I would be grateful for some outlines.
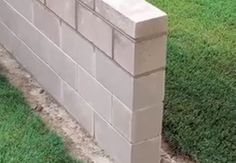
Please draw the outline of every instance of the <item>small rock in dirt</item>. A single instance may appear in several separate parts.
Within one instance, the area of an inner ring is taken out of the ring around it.
[[[43,106],[39,105],[38,104],[35,108],[34,106],[34,110],[38,111],[39,112],[40,112],[44,109]]]
[[[38,106],[38,104],[34,106],[33,109],[36,110],[37,110]]]
[[[39,93],[42,94],[45,92],[44,88],[43,90],[42,88]]]

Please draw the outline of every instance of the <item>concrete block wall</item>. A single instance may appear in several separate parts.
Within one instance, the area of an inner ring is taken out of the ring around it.
[[[71,114],[96,140],[117,163],[158,163],[160,159],[160,148],[165,76],[167,29],[167,15],[163,12],[142,0],[0,0],[0,41],[14,56],[58,102],[62,104]]]

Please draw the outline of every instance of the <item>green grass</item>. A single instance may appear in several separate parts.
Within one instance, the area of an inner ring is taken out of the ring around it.
[[[194,159],[202,163],[236,163],[236,4],[235,0],[147,0],[168,13],[169,17],[169,30],[168,55],[167,78],[165,107],[164,130],[164,135],[171,143],[176,152],[190,155]]]
[[[3,163],[67,163],[80,162],[72,159],[66,150],[61,138],[47,128],[40,118],[31,111],[29,106],[27,105],[23,96],[16,88],[12,87],[4,77],[0,75],[0,162]]]

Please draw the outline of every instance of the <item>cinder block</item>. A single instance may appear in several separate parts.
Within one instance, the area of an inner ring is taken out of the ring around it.
[[[94,3],[95,0],[79,0],[81,1],[87,5],[91,8],[94,9],[94,7],[95,3],[94,5],[95,1]]]
[[[135,143],[141,142],[146,140],[161,136],[162,125],[162,121],[163,105],[161,101],[160,104],[158,106],[154,106],[146,109],[140,110],[137,111],[133,113],[132,118],[132,124],[131,141]]]
[[[111,57],[112,55],[112,28],[102,20],[91,12],[91,11],[83,7],[82,5],[78,4],[77,9],[77,19],[78,17],[77,26],[77,30],[89,40],[95,44],[95,45],[109,56]]]
[[[10,29],[15,32],[17,32],[18,28],[18,21],[16,16],[16,12],[15,14],[14,10],[16,11],[13,7],[9,5],[10,4],[3,0],[1,1],[0,2],[0,20]]]
[[[94,113],[92,108],[76,91],[65,82],[63,82],[62,93],[63,101],[62,103],[68,111],[91,135],[94,135],[94,130],[93,132],[94,124]]]
[[[33,7],[32,0],[4,0],[6,1],[12,6],[26,18],[30,21],[32,21],[33,9]]]
[[[27,69],[29,69],[28,65],[30,65],[30,60],[27,59],[28,56],[33,54],[32,53],[28,48],[26,48],[16,36],[6,25],[1,22],[0,23],[0,43],[3,44],[6,49],[13,54],[13,55],[18,61],[19,62]]]
[[[59,36],[60,32],[59,27],[60,29],[60,22],[58,18],[50,11],[45,7],[37,1],[34,1],[33,4],[33,13],[34,11],[33,18],[33,22],[36,27],[42,32],[51,40],[58,45],[59,45],[60,38]]]
[[[31,72],[41,85],[58,101],[62,101],[61,92],[61,85],[62,87],[61,79],[56,73],[56,72],[51,69],[46,63],[41,60],[38,56],[34,55],[31,60],[30,56],[26,57],[29,61],[28,69],[27,70]]]
[[[106,89],[92,76],[82,68],[83,67],[78,66],[78,74],[77,89],[80,94],[94,109],[97,113],[98,113],[109,122],[111,121],[111,108],[112,96],[110,92]]]
[[[134,87],[134,93],[133,110],[138,110],[141,108],[148,108],[151,106],[160,106],[160,103],[163,102],[164,98],[165,84],[165,71],[161,70],[154,73],[149,74],[145,76],[142,76],[138,78],[135,78]]]
[[[133,114],[131,110],[117,98],[114,96],[113,95],[112,108],[112,126],[117,129],[117,131],[123,135],[126,139],[131,141],[132,139],[132,124],[133,124],[132,120],[132,116]]]
[[[108,58],[100,51],[96,49],[96,76],[97,80],[101,83],[117,97],[131,110],[133,111],[145,108],[152,106],[158,105],[164,100],[164,96],[165,73],[163,70],[143,76],[136,78],[133,77]]]
[[[142,0],[130,0],[126,1],[122,0],[96,0],[96,11],[113,24],[130,36],[135,39],[144,37],[148,37],[162,33],[167,32],[167,15],[162,11],[153,6],[147,2],[146,2]]]
[[[47,62],[51,68],[52,67],[59,75],[59,76],[72,86],[74,89],[76,86],[76,69],[77,67],[75,62],[70,58],[60,49],[54,45],[47,42],[46,46],[42,48],[45,51],[48,58]]]
[[[103,148],[114,158],[115,162],[120,163],[159,163],[160,161],[160,150],[159,152],[160,144],[161,140],[160,137],[146,141],[136,144],[131,144],[122,136],[109,124],[100,117],[97,115],[95,115],[95,137],[98,142],[102,148]]]
[[[46,0],[46,5],[60,17],[66,22],[71,25],[71,26],[75,28],[75,0]]]
[[[12,30],[11,32],[8,27],[0,21],[0,42],[4,47],[5,48],[10,52],[12,53],[14,52],[16,48],[18,43],[15,38],[13,32],[12,34]]]
[[[132,108],[133,104],[133,98],[134,82],[134,78],[128,74],[128,73],[123,70],[103,53],[97,49],[95,50],[96,54],[96,76],[97,80],[101,83],[116,96],[120,99],[130,108]]]
[[[131,159],[131,163],[160,163],[160,157],[161,141],[161,137],[157,137],[157,138],[150,140],[144,142],[139,144],[133,145],[132,150]]]
[[[122,34],[116,31],[114,35],[114,57],[115,61],[119,64],[130,73],[135,76],[161,68],[165,67],[166,61],[166,48],[167,36],[165,35],[159,37],[144,41],[140,42],[134,42],[130,40]]]
[[[102,148],[110,154],[115,161],[115,162],[120,163],[131,163],[131,158],[130,158],[132,150],[131,144],[123,137],[117,132],[114,130],[115,129],[100,117],[97,115],[95,115],[95,138],[96,140]]]
[[[162,116],[163,104],[164,103],[160,102],[159,106],[155,106],[145,109],[133,112],[131,112],[129,108],[118,99],[115,97],[113,97],[112,108],[112,125],[128,140],[133,143],[136,143],[144,141],[150,139],[152,139],[161,135],[162,123]]]
[[[63,50],[64,51],[76,62],[85,69],[91,74],[94,75],[95,71],[95,57],[94,48],[92,44],[86,40],[75,31],[67,25],[63,23],[62,22],[61,31],[61,46]]]

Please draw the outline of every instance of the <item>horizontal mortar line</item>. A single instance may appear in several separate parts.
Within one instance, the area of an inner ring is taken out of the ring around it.
[[[152,141],[159,140],[157,139],[161,138],[161,135],[157,135],[156,137],[150,138],[140,141],[136,143],[130,143],[135,146],[135,145],[139,145]],[[160,143],[161,143],[161,142],[160,141]]]
[[[157,104],[152,104],[146,107],[141,108],[133,111],[134,114],[139,114],[137,113],[145,111],[155,108],[156,106],[160,106]],[[164,99],[160,101],[163,103],[164,106],[163,100],[164,102]]]
[[[112,93],[112,99],[114,97],[118,99],[121,104],[124,105],[124,109],[130,113],[131,114],[138,114],[140,112],[146,111],[152,109],[157,106],[160,106],[157,104],[152,104],[146,107],[141,108],[133,110],[131,109],[125,104],[124,103],[120,98],[116,96]],[[160,101],[164,104],[163,101],[164,101],[164,97],[163,100]]]
[[[95,8],[94,10],[89,7],[84,3],[80,1],[78,1],[78,4],[80,4],[88,10],[93,14],[101,19],[106,23],[111,26],[116,30],[122,34],[128,39],[132,42],[135,43],[137,43],[149,40],[160,37],[164,35],[167,35],[168,33],[169,32],[165,32],[154,34],[149,36],[138,38],[136,39],[132,37],[126,33],[118,27],[105,18],[100,14],[95,11]]]
[[[134,75],[132,74],[123,67],[117,62],[115,60],[104,53],[101,54],[104,55],[106,57],[113,63],[118,67],[120,68],[127,74],[131,77],[136,79],[144,76],[147,76],[154,73],[165,70],[165,67],[161,67],[150,71],[146,72],[136,75]],[[95,46],[95,48],[99,49],[100,51],[100,49]]]
[[[140,38],[137,38],[135,41],[135,43],[139,43],[151,40],[158,38],[163,36],[168,35],[168,32],[162,32],[160,33],[159,33],[148,36]]]
[[[128,139],[130,138],[127,138],[124,134],[119,131],[119,127],[118,129],[115,125],[113,125],[110,123],[106,121],[105,122],[110,124],[111,124],[111,125],[117,133],[119,133],[122,137],[126,139],[126,141],[127,141],[132,145],[138,145],[151,141],[156,140],[162,135],[158,135],[158,134],[151,138],[147,138],[136,142],[131,140]],[[131,129],[132,131],[132,126]],[[132,132],[131,133],[132,135]]]
[[[151,75],[152,74],[158,72],[167,70],[166,69],[166,67],[162,67],[146,72],[133,76],[135,79],[142,77]]]
[[[133,142],[128,139],[130,138],[127,138],[124,134],[119,131],[119,127],[118,129],[114,124],[114,129],[117,130],[118,134],[119,132],[120,134],[121,135],[128,141],[132,144],[138,144],[136,145],[140,144],[145,143],[145,142],[154,140],[161,136],[162,135],[157,134],[157,135],[151,138],[147,138],[142,140],[138,142]],[[122,104],[123,105],[126,107],[123,108],[131,114],[137,114],[139,112],[145,111],[151,109],[156,106],[158,105],[151,105],[147,107],[136,110],[133,111],[126,106],[120,99],[114,95],[113,94],[112,98],[114,98],[114,96],[118,99],[119,99],[119,100]],[[109,123],[108,121],[107,123]]]

